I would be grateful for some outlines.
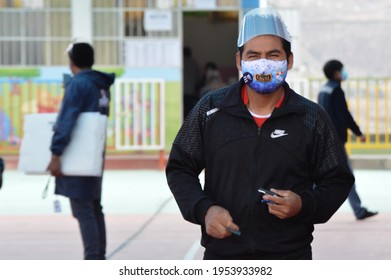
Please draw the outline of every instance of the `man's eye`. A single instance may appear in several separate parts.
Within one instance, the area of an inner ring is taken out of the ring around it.
[[[270,54],[269,59],[274,60],[280,60],[281,56],[280,58],[280,55],[271,55]]]

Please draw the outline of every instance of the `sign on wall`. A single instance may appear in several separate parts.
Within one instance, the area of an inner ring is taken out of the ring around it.
[[[124,48],[125,54],[125,65],[129,67],[180,67],[182,51],[180,45],[179,39],[146,39],[138,38],[134,39],[126,40]]]
[[[171,11],[165,10],[167,11],[161,10],[146,10],[144,13],[144,28],[147,32],[150,31],[171,31],[173,27],[173,24],[172,15]]]
[[[211,9],[216,8],[216,0],[194,0],[194,7],[202,9]]]

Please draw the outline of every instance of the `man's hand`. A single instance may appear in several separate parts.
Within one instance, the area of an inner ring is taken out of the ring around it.
[[[366,142],[366,138],[364,134],[360,136],[359,137],[361,142],[364,143]]]
[[[227,228],[234,230],[239,230],[239,227],[233,223],[232,218],[229,212],[225,209],[219,206],[213,205],[208,210],[205,216],[205,225],[207,234],[215,238],[220,239],[226,238],[232,234]]]
[[[53,176],[61,176],[63,175],[61,171],[61,166],[60,157],[56,155],[52,155],[52,157],[47,169],[51,174]]]
[[[272,201],[274,203],[268,203],[269,213],[274,215],[281,219],[287,219],[296,216],[301,210],[302,206],[302,202],[301,197],[297,194],[288,190],[284,190],[270,189],[282,197],[267,195],[262,196],[264,200]]]

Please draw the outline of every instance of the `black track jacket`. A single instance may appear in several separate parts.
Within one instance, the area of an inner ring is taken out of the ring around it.
[[[184,122],[173,144],[166,170],[168,184],[185,219],[202,226],[202,245],[210,252],[225,258],[254,254],[261,255],[286,255],[309,246],[312,241],[313,224],[326,222],[344,202],[354,181],[354,177],[347,164],[342,145],[326,112],[317,104],[297,94],[285,83],[285,97],[282,105],[274,110],[268,120],[259,129],[240,97],[243,79],[234,85],[210,92],[199,101]],[[269,213],[266,204],[261,202],[261,196],[256,190],[260,187],[291,190],[301,196],[303,205],[300,213],[295,217],[283,220]],[[232,235],[223,239],[215,239],[205,233],[204,220],[207,209],[212,205],[218,205],[228,210],[241,231],[241,236]],[[197,176],[205,169],[205,183],[203,189]]]

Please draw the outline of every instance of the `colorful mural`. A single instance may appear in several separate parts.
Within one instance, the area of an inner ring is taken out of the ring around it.
[[[3,146],[14,146],[20,144],[20,140],[23,135],[23,118],[25,114],[34,113],[40,113],[57,112],[62,99],[63,91],[59,82],[41,81],[38,82],[24,79],[10,79],[0,81],[0,144]]]

